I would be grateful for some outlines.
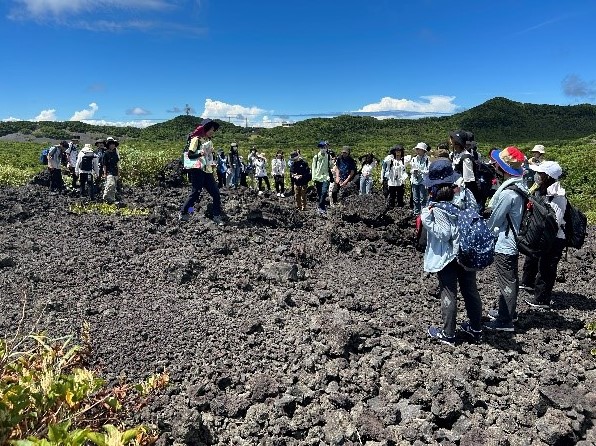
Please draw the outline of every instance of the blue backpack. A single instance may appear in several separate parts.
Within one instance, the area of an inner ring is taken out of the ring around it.
[[[46,148],[41,151],[39,159],[40,163],[40,164],[47,165],[48,163],[48,156],[50,149],[51,148]]]
[[[472,208],[460,209],[451,203],[445,202],[438,202],[433,205],[449,213],[457,216],[457,226],[460,234],[459,247],[457,258],[458,263],[465,269],[471,271],[480,271],[494,262],[494,247],[496,242],[496,238],[494,234],[490,229],[481,215]]]

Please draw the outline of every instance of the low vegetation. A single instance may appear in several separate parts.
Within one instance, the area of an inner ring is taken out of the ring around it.
[[[18,446],[49,446],[53,445],[72,446],[91,444],[99,446],[146,445],[154,443],[158,437],[155,430],[145,426],[126,427],[122,420],[130,419],[132,414],[145,405],[149,398],[168,384],[168,374],[155,375],[138,384],[121,383],[110,388],[95,372],[85,367],[90,350],[89,326],[85,326],[83,332],[83,345],[71,345],[71,338],[51,339],[45,334],[18,336],[11,340],[0,340],[0,444],[10,444]]]

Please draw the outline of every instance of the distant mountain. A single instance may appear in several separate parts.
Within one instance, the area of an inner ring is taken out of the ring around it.
[[[575,139],[596,134],[596,106],[587,104],[568,106],[544,105],[521,103],[498,97],[463,112],[447,117],[438,117],[415,119],[393,119],[379,120],[372,117],[342,116],[331,118],[314,118],[298,122],[289,127],[277,127],[269,129],[240,127],[220,120],[221,127],[214,140],[216,146],[225,146],[233,140],[245,146],[255,144],[262,148],[311,147],[320,139],[326,139],[336,145],[369,146],[388,146],[396,143],[411,144],[423,140],[434,145],[445,140],[449,131],[461,128],[475,132],[477,141],[498,144],[517,144],[527,141],[546,141]],[[182,115],[173,119],[142,129],[131,127],[94,126],[76,121],[56,122],[39,122],[21,121],[0,123],[0,136],[16,133],[31,135],[42,138],[66,139],[75,134],[86,134],[95,137],[109,135],[124,139],[130,138],[154,141],[183,141],[186,135],[202,121],[200,117]]]

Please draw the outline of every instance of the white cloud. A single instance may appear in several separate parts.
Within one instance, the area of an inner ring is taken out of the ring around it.
[[[89,108],[80,111],[76,111],[73,115],[69,120],[72,121],[84,121],[90,119],[94,116],[95,113],[99,108],[96,103],[92,102],[94,103],[89,104]]]
[[[2,119],[2,122],[14,122],[21,121],[20,119],[12,117],[7,117],[9,118]]]
[[[407,99],[397,99],[389,97],[383,97],[379,102],[363,106],[358,112],[369,112],[374,113],[395,111],[420,113],[429,115],[436,114],[449,114],[454,113],[458,110],[458,106],[453,103],[455,96],[432,95],[420,97],[426,101],[415,101]],[[387,113],[385,117],[392,117],[392,113]]]
[[[205,118],[215,118],[223,120],[227,120],[237,125],[244,125],[248,122],[248,126],[262,126],[260,123],[265,114],[270,113],[265,110],[255,106],[247,107],[240,105],[234,105],[223,102],[210,99],[206,99],[205,103],[204,110],[201,116]]]
[[[85,120],[81,122],[91,125],[104,126],[129,127],[145,128],[152,125],[158,122],[154,120],[146,120],[124,121],[119,121],[97,120]]]
[[[135,107],[131,109],[128,109],[126,112],[127,116],[128,115],[142,116],[151,114],[152,113],[140,107]]]
[[[172,1],[166,0],[13,0],[14,6],[11,13],[11,18],[23,18],[28,16],[32,16],[38,18],[49,15],[58,16],[67,14],[68,15],[84,13],[98,10],[102,11],[110,8],[117,9],[137,9],[160,10],[171,8],[173,6]]]
[[[39,115],[32,119],[32,121],[56,121],[56,110],[54,109],[50,109],[46,110],[42,110]]]

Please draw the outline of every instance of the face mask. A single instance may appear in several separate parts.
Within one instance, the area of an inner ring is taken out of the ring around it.
[[[539,173],[535,173],[534,176],[534,181],[535,183],[540,185],[542,182],[541,177]]]

